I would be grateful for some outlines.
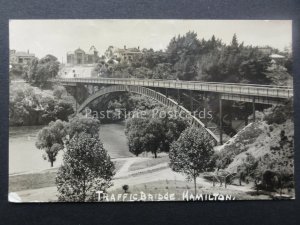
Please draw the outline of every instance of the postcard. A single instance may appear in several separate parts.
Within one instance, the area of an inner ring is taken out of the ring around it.
[[[9,189],[8,200],[15,203],[32,202],[107,202],[200,201],[218,201],[295,199],[294,168],[294,138],[292,52],[292,20],[206,20],[90,19],[60,20],[9,20]]]

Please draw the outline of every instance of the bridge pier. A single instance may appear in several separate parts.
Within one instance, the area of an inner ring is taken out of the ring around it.
[[[255,97],[253,97],[252,105],[253,117],[253,121],[254,123],[256,119],[255,110]]]
[[[78,107],[78,102],[77,98],[78,100],[77,92],[77,88],[78,90],[77,86],[76,84],[75,89],[75,97],[74,95],[75,99],[75,108],[77,113]]]
[[[204,91],[204,113],[205,111],[204,118],[204,124],[206,129],[208,126],[207,113],[208,109],[207,111],[208,104],[208,100],[206,91],[205,93]]]
[[[177,89],[177,101],[180,106],[180,89]]]
[[[222,99],[220,96],[219,101],[219,106],[220,122],[220,139],[219,141],[222,146],[223,143],[223,123],[222,119],[223,121],[222,110]]]
[[[193,103],[192,90],[189,90],[190,102],[190,111],[193,112]]]

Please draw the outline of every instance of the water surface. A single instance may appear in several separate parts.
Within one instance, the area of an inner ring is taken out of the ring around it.
[[[44,151],[36,148],[35,145],[37,134],[44,126],[24,126],[22,127],[10,127],[9,132],[9,174],[19,173],[26,172],[36,172],[41,170],[50,169],[51,167],[48,161],[43,159]],[[128,151],[127,139],[124,132],[125,127],[124,123],[119,123],[115,124],[105,124],[101,125],[100,132],[100,137],[103,143],[105,148],[109,154],[112,158],[129,157],[134,156]],[[54,163],[54,167],[60,166],[62,162],[62,152],[60,152],[57,157],[56,161]]]

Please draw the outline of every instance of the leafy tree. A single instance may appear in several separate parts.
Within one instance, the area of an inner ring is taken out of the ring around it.
[[[178,140],[172,143],[169,154],[170,162],[170,167],[176,172],[184,173],[189,181],[193,179],[195,188],[195,195],[196,193],[196,180],[199,175],[203,172],[212,170],[214,166],[213,157],[214,153],[212,141],[204,130],[193,127],[190,127],[183,131]]]
[[[100,121],[97,119],[91,117],[79,116],[75,116],[68,123],[66,128],[68,132],[69,138],[70,139],[76,134],[78,134],[84,132],[96,137],[98,137],[99,133],[100,125]]]
[[[21,78],[23,74],[23,71],[24,69],[22,64],[13,64],[10,69],[9,72],[10,79],[11,78]]]
[[[56,77],[59,70],[59,62],[58,62],[56,57],[52,55],[46,55],[45,57],[39,60],[35,59],[31,60],[31,61],[27,66],[26,70],[24,72],[24,77],[28,82],[32,84],[44,86],[46,81],[49,79]]]
[[[48,96],[41,98],[41,105],[43,110],[41,115],[43,122],[47,124],[48,123],[51,121],[55,121],[56,119],[56,115],[55,110],[56,104],[57,102],[55,101],[53,97]]]
[[[17,126],[22,125],[38,125],[47,124],[51,121],[54,121],[58,119],[62,120],[67,121],[69,116],[74,113],[72,101],[70,98],[63,96],[59,99],[48,94],[44,94],[41,89],[35,88],[30,87],[32,86],[27,85],[21,90],[18,85],[11,84],[10,87],[9,121],[11,125]]]
[[[57,85],[53,87],[53,93],[54,97],[58,99],[62,99],[63,97],[67,95],[67,93],[66,89],[62,86]]]
[[[127,193],[129,189],[129,185],[126,184],[122,186],[122,188],[124,191],[124,193]]]
[[[81,201],[95,201],[97,191],[104,191],[112,185],[111,180],[115,173],[115,169],[114,165],[98,137],[92,136],[85,133],[81,133],[75,135],[66,146],[67,150],[63,159],[63,165],[59,168],[56,179],[56,183],[59,194],[58,201],[72,201],[76,202]]]
[[[287,100],[286,100],[284,105],[276,105],[271,107],[268,113],[264,116],[264,120],[270,125],[271,124],[280,124],[284,123],[287,119],[289,119],[293,120],[293,115],[294,111],[293,104],[293,99],[289,99]]]
[[[64,148],[64,138],[66,135],[65,122],[60,121],[62,120],[58,120],[50,123],[49,126],[45,127],[41,130],[39,132],[37,136],[36,147],[39,149],[43,149],[47,155],[48,160],[51,164],[51,167],[53,167],[53,163],[55,162],[58,152]]]
[[[56,119],[61,119],[59,120],[67,121],[69,116],[73,114],[74,113],[73,104],[65,100],[59,100],[57,104],[56,104],[54,108]]]
[[[9,120],[10,124],[15,125],[22,125],[26,124],[28,118],[30,113],[22,102],[12,101],[10,101],[9,108]]]
[[[136,114],[139,116],[134,116],[130,118],[126,121],[126,128],[125,132],[127,136],[128,140],[129,147],[129,151],[136,155],[138,155],[145,151],[153,153],[155,158],[157,158],[157,152],[169,152],[170,144],[179,137],[180,134],[188,125],[187,119],[175,116],[175,111],[172,111],[172,109],[165,107],[158,107],[154,110],[148,110],[142,112],[145,114]],[[156,113],[160,111],[163,114]],[[139,113],[138,111],[135,113]]]
[[[29,125],[32,123],[36,124],[35,123],[39,113],[40,107],[40,102],[41,96],[35,92],[33,88],[27,87],[23,89],[18,88],[13,85],[11,85],[10,95],[9,114],[9,120],[10,124],[19,126],[20,125]]]
[[[163,130],[161,121],[154,119],[150,118],[149,113],[147,118],[133,118],[128,120],[126,124],[126,130],[125,132],[128,138],[129,150],[131,152],[137,156],[143,152],[147,151],[148,152],[152,152],[157,159],[157,152],[163,137]]]
[[[33,59],[27,63],[27,65],[23,67],[23,73],[22,75],[25,80],[32,84],[34,83],[36,77],[38,64],[38,60],[39,59],[35,58]]]
[[[145,145],[141,140],[143,137],[143,133],[138,131],[137,129],[130,128],[130,131],[128,128],[128,123],[126,123],[126,130],[125,132],[128,140],[128,144],[129,150],[130,152],[137,156],[142,153],[145,152]],[[145,123],[144,122],[143,120],[139,118],[140,119],[136,119],[129,123],[132,124],[129,126],[134,127],[143,127],[141,126]]]

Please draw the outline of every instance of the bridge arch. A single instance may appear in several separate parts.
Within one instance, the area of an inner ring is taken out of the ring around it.
[[[185,107],[181,106],[175,101],[158,92],[151,89],[140,86],[124,85],[111,85],[100,90],[90,96],[81,104],[77,110],[77,113],[79,113],[85,109],[90,103],[98,98],[102,97],[102,96],[110,93],[121,92],[129,92],[134,93],[148,97],[149,97],[161,103],[166,106],[173,107],[177,109],[179,113],[184,112],[189,118],[190,124],[197,127],[200,127],[206,130],[208,134],[212,137],[212,139],[219,143],[219,138],[210,130],[206,128],[205,127],[204,123],[203,123],[197,118],[190,113]]]

